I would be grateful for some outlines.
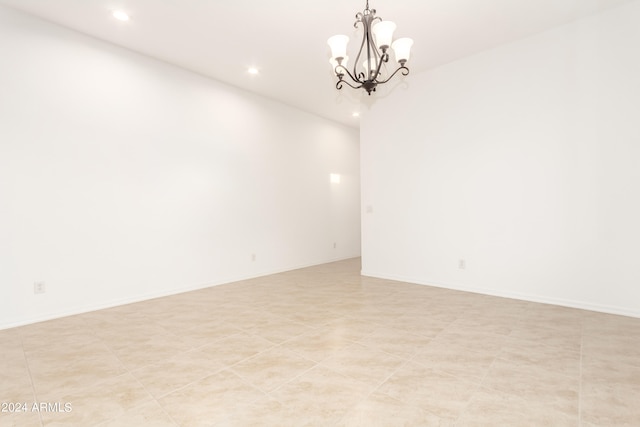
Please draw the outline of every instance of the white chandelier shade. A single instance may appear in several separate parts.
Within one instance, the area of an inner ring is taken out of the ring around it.
[[[408,62],[410,58],[410,51],[413,44],[413,40],[409,38],[400,38],[393,42],[391,46],[394,52],[397,63]]]
[[[376,46],[380,49],[388,48],[391,44],[394,32],[396,28],[396,24],[390,21],[382,21],[375,24],[372,28],[372,32],[375,38]]]
[[[346,57],[347,46],[349,39],[349,37],[345,35],[335,35],[328,39],[328,43],[331,49],[332,53],[332,59],[342,58]]]

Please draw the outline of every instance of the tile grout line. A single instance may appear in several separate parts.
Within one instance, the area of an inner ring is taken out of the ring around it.
[[[113,378],[121,377],[128,374],[132,378],[146,391],[151,398],[151,400],[141,402],[140,404],[128,409],[118,416],[107,419],[99,424],[106,424],[107,422],[115,420],[127,413],[146,404],[150,401],[154,401],[158,404],[173,423],[177,426],[179,425],[166,411],[164,407],[157,400],[154,395],[147,390],[147,389],[133,373],[131,369],[120,359],[114,350],[97,335],[95,333],[91,327],[92,335],[96,338],[119,363],[125,372],[114,376]],[[86,390],[93,386],[101,384],[109,380],[103,380],[83,388],[83,390]],[[150,318],[146,318],[146,322],[152,323]]]
[[[504,345],[503,345],[500,350],[493,358],[492,362],[487,368],[484,374],[478,383],[476,388],[473,393],[469,398],[469,399],[459,413],[454,422],[454,425],[457,425],[459,420],[465,413],[468,407],[474,396],[477,392],[483,388],[483,385],[488,376],[491,369],[496,362],[500,357],[499,357],[502,352]]]
[[[20,341],[23,353],[25,363],[29,377],[34,400],[34,404],[37,404],[37,394],[35,389],[35,385],[33,380],[33,376],[31,372],[31,367],[30,367],[25,348],[24,347],[24,342],[22,334],[20,334]],[[38,415],[41,427],[44,427],[44,423],[41,411],[38,411]]]
[[[374,387],[371,390],[363,399],[353,405],[343,416],[340,420],[341,422],[348,415],[350,410],[356,406],[361,401],[367,399],[375,393],[378,392],[390,398],[406,404],[411,404],[411,402],[399,400],[380,390],[383,385],[398,372],[410,363],[419,363],[414,361],[414,360],[421,351],[417,351],[408,357],[402,357],[388,352],[382,349],[372,347],[366,343],[360,342],[360,340],[374,333],[378,329],[384,327],[388,327],[387,323],[380,323],[375,329],[356,341],[357,344],[374,349],[388,355],[402,360],[402,362]],[[439,335],[445,331],[446,327],[445,327],[434,336],[427,336],[422,334],[418,334],[410,332],[410,334],[428,338],[430,343]],[[395,320],[403,315],[393,318]],[[426,411],[436,416],[431,411]],[[445,371],[444,373],[448,375]]]
[[[228,371],[236,375],[244,381],[251,383],[232,369],[235,365],[258,356],[259,355],[265,352],[274,349],[280,345],[274,344],[273,346],[254,354],[246,357],[232,364],[221,367],[209,373],[186,384],[171,390],[157,397],[150,393],[154,399],[161,399],[166,397],[169,395],[184,389],[202,380],[218,374],[224,371]],[[185,354],[194,351],[199,351],[205,345],[186,351]],[[238,333],[230,335],[228,336],[237,335],[247,332],[242,331]],[[251,384],[251,386],[264,393],[261,389]],[[132,376],[139,381],[137,377],[132,372]],[[146,365],[147,367],[154,364]]]
[[[579,373],[579,379],[578,402],[578,423],[581,427],[583,423],[582,418],[582,411],[583,389],[583,368],[584,346],[584,319],[581,328],[580,352]]]
[[[321,363],[313,361],[316,363],[314,365],[307,369],[301,372],[287,381],[281,384],[277,387],[265,394],[269,397],[275,400],[284,406],[286,406],[286,403],[279,400],[274,396],[273,397],[273,393],[279,390],[286,385],[290,383],[304,375],[315,368],[320,365],[320,364]]]
[[[167,411],[165,407],[160,403],[159,398],[156,398],[137,377],[131,373],[130,374],[139,385],[151,396],[151,400],[156,402],[163,412],[175,425],[177,427],[181,426]],[[127,411],[125,413],[142,406],[148,402],[144,402],[130,409]],[[113,419],[117,419],[117,417]]]

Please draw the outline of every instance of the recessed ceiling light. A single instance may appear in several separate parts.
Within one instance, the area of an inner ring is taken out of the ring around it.
[[[358,112],[353,112],[352,115],[354,117],[359,117],[360,115],[360,113]]]
[[[251,67],[247,69],[248,73],[252,75],[256,75],[259,74],[259,70],[255,67]]]
[[[117,10],[112,13],[113,17],[121,21],[127,21],[130,19],[128,14],[125,12],[121,10]]]

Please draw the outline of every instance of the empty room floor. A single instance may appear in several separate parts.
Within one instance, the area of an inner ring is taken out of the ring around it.
[[[268,276],[31,325],[0,331],[0,426],[364,426],[640,426],[640,319],[460,292],[360,276],[360,259],[352,259]]]

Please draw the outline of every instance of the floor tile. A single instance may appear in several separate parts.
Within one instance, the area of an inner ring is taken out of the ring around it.
[[[340,427],[385,427],[392,426],[415,427],[455,427],[455,419],[449,419],[441,418],[425,410],[418,405],[406,403],[392,398],[387,395],[380,393],[374,393],[364,400],[359,402],[352,408],[348,412],[337,425]]]
[[[632,365],[625,365],[624,363],[612,364],[607,361],[593,359],[586,362],[583,367],[582,374],[581,401],[581,413],[582,419],[594,425],[628,425],[632,426],[640,425],[640,380],[640,368]]]
[[[250,358],[233,365],[232,371],[258,388],[266,392],[270,392],[285,383],[296,377],[316,365],[316,363],[299,355],[292,351],[282,347],[274,347]]]
[[[246,406],[263,397],[263,393],[231,371],[226,370],[207,377],[189,385],[160,399],[159,402],[171,418],[181,426],[187,427],[202,426],[212,426],[227,419],[242,407]]]
[[[40,416],[38,412],[32,412],[30,408],[25,412],[14,412],[0,413],[0,427],[42,427]],[[32,401],[27,404],[28,408],[32,405]]]
[[[319,362],[334,354],[343,348],[354,343],[340,331],[332,327],[323,327],[325,328],[316,329],[286,342],[281,346],[293,351],[308,359]]]
[[[189,352],[178,355],[164,361],[160,362],[140,368],[131,372],[152,395],[157,398],[181,388],[191,383],[206,377],[225,368],[225,365],[217,361],[210,356],[198,350],[194,350]]]
[[[257,336],[241,332],[221,339],[212,344],[204,346],[199,348],[200,351],[210,356],[212,360],[225,366],[230,366],[264,351],[275,346],[273,343]]]
[[[640,389],[636,386],[630,386],[622,384],[600,384],[588,383],[583,385],[582,389],[581,408],[581,419],[593,425],[602,426],[636,426],[640,425],[640,408],[638,404],[640,397]]]
[[[351,345],[338,350],[329,357],[322,361],[322,365],[328,367],[334,371],[355,379],[368,385],[373,389],[382,383],[404,363],[403,359],[380,350],[363,345],[359,343],[355,343]]]
[[[479,389],[473,396],[456,422],[456,427],[488,427],[499,426],[538,427],[542,426],[567,427],[579,427],[578,411],[570,412],[562,411],[539,402],[534,402],[523,399],[519,396],[511,393],[497,392],[493,390]]]
[[[32,402],[34,399],[34,393],[27,364],[24,353],[21,346],[10,347],[0,353],[0,402],[8,403],[9,402],[23,402],[28,401]]]
[[[269,395],[282,404],[286,419],[294,419],[299,420],[301,426],[317,426],[332,425],[338,422],[352,406],[369,394],[370,388],[354,380],[322,366],[318,366],[287,383]]]
[[[453,327],[447,328],[428,342],[428,346],[444,346],[458,351],[462,353],[470,351],[483,354],[489,357],[497,357],[500,353],[503,347],[508,341],[508,337],[500,334],[486,333],[465,330],[458,325]]]
[[[65,395],[73,393],[101,382],[109,380],[126,372],[125,368],[119,359],[105,346],[101,344],[95,344],[91,346],[79,347],[41,349],[37,351],[27,352],[27,360],[35,392],[39,400],[46,401],[56,401]]]
[[[581,353],[576,351],[539,344],[533,344],[527,341],[512,340],[508,340],[502,348],[498,356],[502,359],[519,364],[525,364],[543,367],[548,371],[571,377],[578,378],[580,374]]]
[[[66,426],[70,425],[85,426],[94,425],[120,416],[129,410],[151,400],[151,396],[137,380],[129,374],[125,374],[77,392],[46,403],[59,403],[61,409],[57,411],[45,411],[41,412],[44,426]]]
[[[199,322],[191,327],[187,326],[180,331],[180,337],[194,348],[196,348],[212,344],[222,339],[232,335],[238,334],[241,330],[225,322],[218,320],[208,320],[210,321]]]
[[[0,413],[0,426],[216,426],[221,427],[286,426],[546,426],[599,427],[640,426],[640,319],[361,276],[359,259],[351,259],[222,285],[0,331],[0,402],[14,401],[28,403],[28,413]],[[43,410],[34,412],[32,404],[44,404]]]
[[[304,414],[294,414],[280,402],[270,397],[265,396],[256,401],[230,412],[224,419],[218,421],[214,427],[241,427],[245,426],[258,427],[296,427],[305,425],[307,422]]]
[[[409,362],[403,366],[383,384],[377,390],[397,400],[417,405],[427,411],[439,417],[447,419],[456,418],[466,405],[474,391],[478,388],[477,384],[453,376],[444,372]]]
[[[555,347],[565,350],[577,352],[581,351],[581,327],[556,328],[540,325],[536,322],[523,324],[516,325],[509,335],[510,340],[526,343],[531,345],[536,344]]]
[[[119,416],[113,419],[100,424],[99,427],[127,427],[142,426],[165,427],[178,427],[178,424],[173,421],[166,413],[162,407],[155,401],[152,401],[130,410]]]
[[[374,348],[403,359],[409,359],[428,344],[431,340],[431,338],[394,327],[385,326],[377,329],[359,340],[359,342],[369,347]]]
[[[580,378],[566,376],[547,370],[544,366],[516,363],[499,358],[494,361],[482,383],[484,387],[498,391],[519,396],[526,401],[555,408],[568,413],[577,413],[579,405]]]
[[[453,347],[436,342],[428,344],[415,355],[411,360],[416,363],[426,367],[437,367],[437,369],[454,376],[463,379],[476,383],[480,383],[486,375],[495,357],[486,353],[472,350],[466,350],[462,351],[457,347]]]
[[[275,344],[279,344],[304,334],[313,330],[312,327],[291,321],[283,318],[273,317],[267,321],[247,328],[247,332],[265,339]]]

